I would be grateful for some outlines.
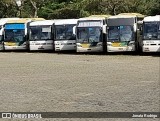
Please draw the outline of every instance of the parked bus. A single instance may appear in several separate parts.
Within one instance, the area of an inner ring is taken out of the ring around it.
[[[53,34],[54,32],[53,30],[54,20],[45,20],[43,21],[38,21],[32,22],[30,23],[29,32],[29,47],[30,51],[41,50],[53,50],[54,48],[54,38]]]
[[[141,41],[139,35],[140,37],[140,25],[138,25],[143,23],[139,21],[142,21],[144,17],[144,15],[137,13],[123,13],[121,14],[109,17],[107,22],[108,28],[107,26],[108,31],[107,46],[107,52],[128,52],[133,51],[131,52],[140,51],[141,49]]]
[[[10,20],[5,24],[4,33],[4,49],[7,50],[27,50],[29,45],[28,44],[28,31],[29,23],[33,21],[40,20],[45,20],[42,18],[21,18],[23,19],[15,20]]]
[[[106,25],[107,18],[110,16],[106,15],[93,15],[88,17],[82,18],[80,18],[77,23],[76,31],[76,35],[77,39],[76,40],[77,48],[77,52],[101,52],[105,51],[106,43],[106,29],[107,23]]]
[[[55,36],[54,37],[55,51],[75,51],[76,49],[76,37],[74,33],[74,29],[77,23],[77,19],[61,19],[59,20],[55,20],[54,28],[55,32],[54,31]]]
[[[160,15],[155,15],[157,16],[149,16],[144,18],[143,23],[143,46],[142,48],[143,52],[160,52]]]
[[[4,40],[4,27],[5,23],[9,20],[18,20],[20,18],[1,18],[0,21],[0,51],[4,50],[4,44],[3,46]]]

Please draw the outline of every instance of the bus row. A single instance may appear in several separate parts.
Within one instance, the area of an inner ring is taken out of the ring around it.
[[[122,13],[114,16],[104,15],[93,15],[88,17],[76,19],[67,19],[45,20],[42,18],[4,18],[0,19],[0,50],[4,51],[7,50],[20,50],[41,51],[46,50],[61,51],[65,51],[88,52],[160,52],[160,15],[152,16],[145,16],[141,14],[137,13]]]

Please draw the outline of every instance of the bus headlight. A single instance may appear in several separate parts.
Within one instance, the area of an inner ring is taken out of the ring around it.
[[[134,46],[134,43],[132,42],[127,45],[129,46]]]
[[[21,45],[26,45],[26,42],[25,42]]]
[[[98,43],[97,46],[102,46],[102,44],[100,43]]]
[[[60,45],[67,45],[67,43],[61,42]]]
[[[77,47],[83,47],[81,45],[77,45]]]
[[[149,44],[142,44],[145,46],[149,46]]]
[[[107,44],[107,46],[112,46],[112,44]]]

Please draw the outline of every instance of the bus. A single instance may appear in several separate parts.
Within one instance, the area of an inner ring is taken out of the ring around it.
[[[53,32],[54,32],[53,30],[54,20],[45,20],[43,21],[39,21],[31,22],[29,28],[29,49],[30,51],[43,50],[54,50],[54,39]]]
[[[140,36],[140,28],[142,25],[142,21],[144,17],[145,16],[139,13],[122,13],[117,15],[109,17],[107,23],[108,26],[107,27],[108,32],[107,43],[107,52],[137,52],[141,51],[141,41],[142,41],[139,36]]]
[[[109,15],[93,15],[88,17],[82,18],[80,18],[77,23],[76,30],[76,46],[77,44],[76,51],[79,52],[103,52],[105,51],[106,43],[106,28],[107,24],[106,22]]]
[[[34,18],[33,19],[31,18],[22,18],[18,20],[10,20],[5,24],[4,33],[4,50],[28,50],[29,46],[28,39],[28,31],[29,23],[33,21],[40,20],[45,20],[42,18],[36,18],[38,19]]]
[[[143,35],[142,33],[143,37],[142,37],[143,39],[143,43],[142,47],[143,52],[160,52],[160,15],[155,15],[157,16],[148,16],[144,18],[143,23]]]
[[[62,19],[58,20],[55,20],[54,27],[54,41],[55,51],[76,51],[76,37],[74,32],[76,24],[77,24],[77,20],[79,19]]]
[[[4,49],[3,40],[4,42],[4,27],[5,23],[9,20],[18,20],[20,18],[1,18],[0,21],[0,51],[3,51]]]

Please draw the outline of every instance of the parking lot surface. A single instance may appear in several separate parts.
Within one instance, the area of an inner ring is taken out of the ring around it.
[[[0,53],[0,93],[1,91],[0,100],[0,112],[156,112],[160,111],[160,62],[160,57],[156,56],[142,56],[120,55],[83,55],[46,53],[22,53],[9,52],[5,53]],[[40,119],[43,121],[110,121],[146,121],[159,120],[157,119]],[[33,120],[29,119],[27,120],[31,121]]]

